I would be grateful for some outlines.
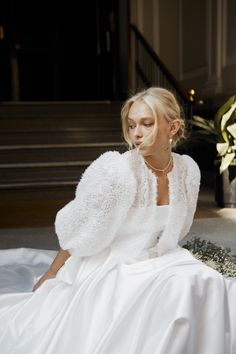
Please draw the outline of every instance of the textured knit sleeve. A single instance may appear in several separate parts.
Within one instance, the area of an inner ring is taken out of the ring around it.
[[[187,215],[182,232],[181,233],[180,240],[184,238],[186,236],[190,229],[192,225],[197,205],[198,198],[200,185],[200,180],[201,176],[200,174],[200,170],[197,164],[191,157],[187,155],[183,155],[183,159],[185,160],[186,166],[186,175],[185,184],[187,200]]]
[[[98,253],[111,243],[115,237],[117,231],[126,217],[128,211],[134,200],[136,188],[135,185],[135,180],[132,176],[128,162],[117,151],[110,151],[103,154],[88,167],[84,173],[76,189],[75,199],[69,203],[57,213],[55,223],[55,228],[61,248],[67,250],[73,255],[78,257],[89,256]]]

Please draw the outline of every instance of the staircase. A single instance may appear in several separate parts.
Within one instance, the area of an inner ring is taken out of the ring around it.
[[[125,151],[126,147],[122,139],[120,116],[121,103],[99,102],[51,102],[47,103],[22,102],[18,103],[4,103],[0,105],[0,216],[0,227],[41,226],[52,225],[56,212],[70,200],[74,198],[75,188],[83,172],[90,164],[95,159],[102,153],[109,150]]]

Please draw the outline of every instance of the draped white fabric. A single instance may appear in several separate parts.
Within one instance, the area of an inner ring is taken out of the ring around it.
[[[17,249],[0,251],[0,282],[1,286],[0,305],[0,350],[1,354],[130,354],[228,354],[236,353],[235,339],[236,329],[236,280],[226,279],[217,272],[196,259],[185,249],[179,247],[160,257],[151,257],[152,235],[142,253],[135,257],[109,247],[95,256],[79,258],[70,257],[58,273],[57,278],[46,281],[34,294],[31,290],[38,277],[47,269],[55,255],[55,251],[48,251],[29,249]],[[165,224],[166,219],[162,209],[157,208],[158,220],[157,227],[160,234],[160,221]]]

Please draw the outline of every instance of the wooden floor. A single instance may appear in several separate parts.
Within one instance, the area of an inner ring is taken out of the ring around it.
[[[4,201],[0,198],[0,249],[11,248],[26,247],[42,249],[48,249],[55,250],[59,249],[59,245],[57,236],[55,232],[54,224],[56,213],[60,209],[71,200],[73,196],[69,198],[64,196],[60,193],[57,198],[47,198],[43,195],[39,198],[33,200],[27,197],[17,200],[12,197],[11,201]],[[197,209],[195,215],[196,223],[203,218],[222,218],[222,222],[224,222],[231,219],[236,221],[235,209],[219,208],[215,205],[213,191],[205,188],[200,191]],[[208,224],[211,219],[207,219],[206,221]]]
[[[0,228],[9,228],[28,227],[32,227],[53,226],[54,222],[57,211],[61,209],[69,200],[65,199],[53,200],[23,200],[15,200],[0,202],[0,213],[1,217],[0,222]]]
[[[58,198],[49,199],[43,196],[33,200],[27,196],[16,200],[13,195],[12,200],[0,200],[0,228],[10,228],[33,227],[53,226],[54,224],[56,213],[73,198],[74,192],[69,196],[64,196],[58,193]],[[200,191],[197,209],[195,216],[195,218],[199,218],[220,217],[220,209],[215,205],[213,190],[204,188]]]

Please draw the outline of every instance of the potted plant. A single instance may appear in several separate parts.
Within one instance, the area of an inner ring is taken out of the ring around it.
[[[229,98],[218,110],[212,120],[208,120],[198,116],[194,116],[191,124],[193,125],[192,136],[193,141],[202,140],[215,144],[217,152],[217,157],[215,163],[215,197],[217,204],[221,207],[236,207],[236,96],[234,95]]]

